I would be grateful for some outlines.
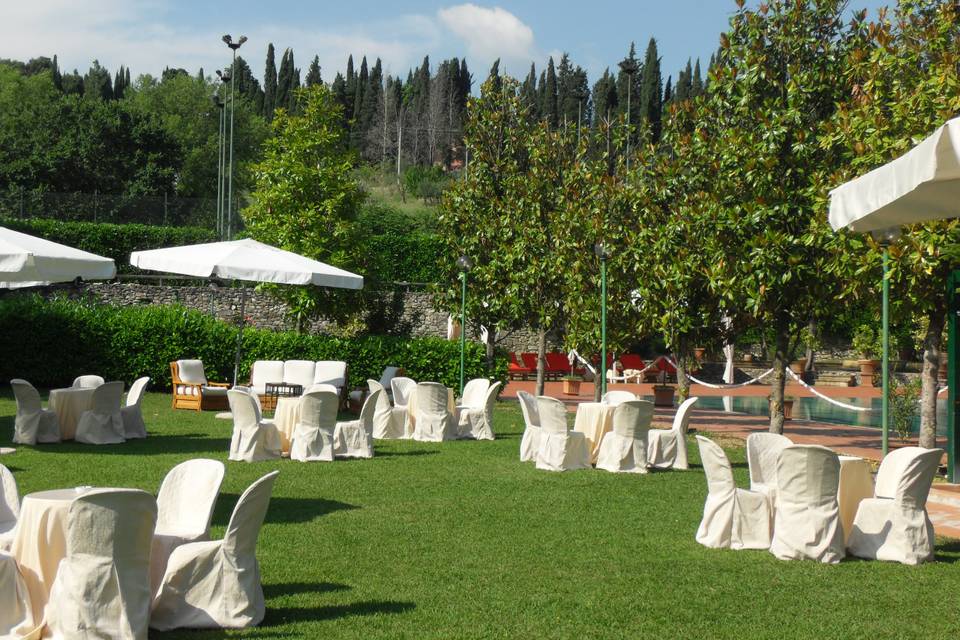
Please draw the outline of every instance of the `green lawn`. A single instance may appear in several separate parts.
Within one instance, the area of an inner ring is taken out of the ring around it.
[[[778,561],[766,552],[707,550],[693,540],[706,490],[701,469],[636,476],[585,470],[554,475],[517,460],[522,423],[517,405],[503,402],[496,411],[497,441],[431,444],[408,441],[377,442],[374,460],[303,464],[289,461],[249,464],[226,461],[231,424],[211,414],[170,410],[167,395],[148,394],[143,407],[151,438],[122,445],[98,447],[70,444],[24,447],[0,460],[14,471],[22,493],[80,485],[138,487],[155,493],[166,471],[181,460],[203,456],[225,461],[227,472],[214,520],[214,537],[220,536],[239,493],[253,480],[273,469],[281,470],[258,547],[268,611],[261,627],[241,632],[191,632],[159,634],[155,637],[348,638],[725,638],[956,637],[959,628],[960,544],[941,540],[937,563],[915,568],[874,562],[848,561],[836,566]],[[0,400],[0,443],[10,443],[15,406],[8,392]],[[748,483],[742,448],[730,451],[741,487]]]

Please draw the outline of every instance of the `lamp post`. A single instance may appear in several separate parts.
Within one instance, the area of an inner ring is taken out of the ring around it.
[[[631,138],[630,132],[631,118],[631,98],[633,79],[634,74],[638,71],[638,65],[636,61],[631,58],[627,58],[620,62],[619,66],[622,72],[626,74],[628,79],[628,89],[626,118],[627,130],[628,128],[627,137],[626,168],[629,172],[630,164]]]
[[[473,261],[469,256],[463,255],[458,258],[457,264],[460,270],[462,288],[460,329],[461,333],[460,340],[460,360],[459,393],[462,398],[464,388],[465,368],[466,314],[467,275],[473,266]]]
[[[214,95],[213,100],[214,104],[218,111],[219,120],[218,141],[218,165],[217,188],[216,221],[216,228],[219,239],[222,239],[222,230],[223,176],[224,164],[223,160],[224,142],[225,114],[225,103],[220,99],[219,95]],[[219,70],[217,72],[218,76],[222,75]]]
[[[577,132],[577,144],[579,149],[581,139],[582,110],[583,100],[587,98],[587,95],[582,91],[578,91],[572,96],[578,100],[578,109]]]
[[[882,451],[884,458],[887,454],[889,442],[889,246],[897,242],[901,234],[899,227],[891,227],[870,233],[883,250],[882,308],[882,399],[881,409],[882,431]]]
[[[232,50],[232,60],[230,78],[231,85],[230,96],[229,160],[228,165],[228,173],[227,180],[228,184],[227,195],[227,239],[230,239],[232,232],[232,189],[233,167],[233,142],[234,122],[235,100],[235,70],[236,52],[247,39],[247,36],[241,36],[237,42],[233,42],[231,35],[224,35],[222,38],[223,42]]]
[[[601,375],[601,394],[606,394],[607,379],[606,375],[607,369],[606,365],[607,357],[606,322],[606,300],[607,296],[606,275],[606,262],[609,255],[609,250],[601,240],[594,245],[594,252],[600,260],[601,268],[601,359],[600,363]]]

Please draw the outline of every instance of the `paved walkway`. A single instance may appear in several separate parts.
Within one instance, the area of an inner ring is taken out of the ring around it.
[[[819,444],[844,454],[859,456],[878,464],[883,455],[880,429],[802,420],[791,420],[786,423],[784,433],[797,444]],[[692,429],[744,440],[750,433],[767,430],[769,422],[768,417],[719,411],[694,409],[690,424]],[[928,511],[938,535],[960,539],[960,486],[937,482],[933,486],[928,501]],[[594,393],[593,383],[581,383],[580,394],[573,396],[562,393],[562,382],[550,382],[545,385],[545,394],[564,400],[572,412],[580,402],[593,401]],[[771,388],[767,385],[753,385],[733,390],[718,390],[698,385],[691,385],[691,396],[767,396]],[[818,391],[831,397],[844,398],[871,398],[880,396],[880,390],[872,387],[818,387]],[[513,380],[507,386],[502,397],[515,398],[519,389],[534,393],[536,382]],[[656,426],[668,428],[672,423],[675,412],[674,408],[656,408],[654,422]],[[652,384],[615,384],[607,388],[628,390],[641,395],[653,395]],[[798,397],[809,397],[813,394],[796,384],[788,384],[786,394]],[[899,440],[891,437],[891,446],[899,446]],[[937,445],[945,446],[945,439],[940,438]]]

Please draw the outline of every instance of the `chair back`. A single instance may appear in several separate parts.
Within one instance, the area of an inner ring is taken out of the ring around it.
[[[621,436],[634,439],[648,431],[654,414],[654,404],[648,401],[635,399],[622,402],[615,406],[612,418],[612,427],[614,432]]]
[[[918,447],[905,447],[893,451],[883,459],[876,476],[875,497],[889,498],[920,508],[925,506],[931,485],[944,451],[940,449],[929,449]]]
[[[568,429],[567,418],[568,413],[565,404],[557,399],[546,396],[537,396],[537,408],[540,421],[540,427],[543,432],[552,433],[567,433]]]
[[[521,359],[525,367],[534,371],[538,370],[538,363],[539,357],[537,353],[525,352],[520,354]]]
[[[708,438],[698,435],[696,439],[698,443],[701,459],[707,481],[709,494],[722,496],[732,494],[736,488],[731,465],[727,456],[720,446]]]
[[[699,399],[698,397],[691,397],[684,401],[677,410],[672,426],[672,430],[678,432],[680,436],[685,438],[688,430],[692,409],[695,404]]]
[[[540,421],[537,399],[533,395],[521,390],[517,394],[526,428],[540,428]]]
[[[20,501],[17,484],[11,471],[5,466],[0,463],[0,524],[16,522],[18,520],[20,511]]]
[[[493,413],[496,400],[503,382],[499,381],[488,387],[485,399],[483,406],[487,423],[492,427],[493,419]]]
[[[125,406],[130,406],[139,405],[142,399],[146,389],[150,381],[149,377],[144,376],[137,379],[131,386],[127,394],[126,402]]]
[[[396,376],[391,381],[391,386],[393,394],[394,406],[407,406],[409,397],[416,385],[415,381],[408,377]]]
[[[339,395],[339,391],[335,385],[327,383],[317,383],[313,384],[306,389],[306,392],[330,392]]]
[[[104,384],[105,382],[104,378],[98,375],[82,375],[75,378],[72,384],[72,388],[96,388]]]
[[[602,396],[601,403],[608,405],[615,406],[625,402],[638,400],[637,396],[632,392],[621,390],[612,390],[614,391],[609,391]]]
[[[449,411],[448,394],[447,386],[434,382],[421,382],[416,385],[417,400],[416,405],[416,410],[418,414],[445,414]]]
[[[837,454],[828,448],[817,445],[792,445],[782,449],[777,466],[777,499],[795,505],[806,505],[812,507],[827,507],[837,502],[839,481],[840,463]]]
[[[326,380],[316,380],[315,376],[316,372],[316,362],[308,360],[289,360],[284,362],[283,371],[283,377],[281,381],[288,384],[293,384],[300,385],[303,389],[307,389],[317,382],[326,382]],[[278,380],[273,380],[265,382],[278,382]]]
[[[482,407],[485,401],[487,391],[491,382],[486,378],[470,379],[464,387],[461,402],[462,406],[473,407]]]
[[[315,364],[314,384],[321,383],[331,384],[339,388],[346,386],[347,368],[347,364],[342,361],[317,361]]]
[[[273,471],[260,478],[249,486],[240,497],[233,511],[224,536],[223,543],[223,550],[234,557],[245,555],[254,555],[259,531],[263,523],[268,508],[273,486],[279,471]]]
[[[233,419],[234,429],[239,431],[248,433],[258,429],[261,419],[260,412],[257,407],[256,399],[250,392],[232,389],[227,392],[229,406],[232,414]]]
[[[172,468],[166,475],[161,484],[157,498],[158,515],[156,529],[161,532],[174,531],[195,534],[206,533],[209,529],[216,501],[225,472],[224,463],[215,460],[198,458],[185,461]]]
[[[379,383],[384,389],[391,384],[392,379],[403,374],[403,370],[402,367],[392,366],[386,366],[383,371]]]
[[[381,397],[386,395],[382,388],[372,392],[365,400],[361,410],[359,420],[362,427],[369,437],[372,437],[374,425],[374,416],[378,408],[378,404]]]
[[[276,383],[283,382],[284,378],[284,362],[279,360],[258,360],[253,363],[251,370],[250,380],[251,386],[263,387],[268,383]]]
[[[297,423],[331,432],[335,429],[337,414],[339,406],[339,397],[337,393],[329,391],[311,391],[301,396],[299,403],[299,419]]]
[[[176,360],[177,374],[180,382],[187,384],[197,384],[206,385],[208,381],[205,375],[204,366],[202,361],[197,359],[189,359],[185,360]]]
[[[27,381],[22,379],[13,379],[10,383],[14,393],[17,405],[17,413],[27,415],[39,412],[42,408],[42,404],[39,393],[33,385]]]
[[[119,381],[114,381],[104,384],[94,389],[92,396],[92,409],[94,413],[101,414],[109,414],[114,413],[120,410],[123,392],[123,382]]]
[[[746,449],[751,487],[759,485],[765,485],[772,488],[776,487],[776,470],[780,454],[783,449],[793,444],[791,440],[784,435],[767,432],[750,433],[746,440]]]

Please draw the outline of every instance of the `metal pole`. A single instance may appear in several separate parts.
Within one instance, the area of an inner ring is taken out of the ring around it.
[[[882,311],[882,399],[881,409],[882,429],[882,453],[884,457],[887,455],[889,442],[889,320],[889,247],[883,246],[883,253]]]
[[[947,301],[948,313],[947,317],[948,331],[947,347],[941,353],[941,358],[946,357],[948,361],[947,446],[947,476],[948,482],[953,483],[957,481],[956,466],[960,452],[960,440],[957,435],[958,417],[958,403],[957,386],[960,382],[959,377],[958,362],[959,356],[957,347],[960,336],[960,310],[957,292],[960,287],[960,271],[953,271],[948,278],[947,291]]]
[[[236,75],[235,71],[236,49],[233,47],[233,62],[231,68],[231,89],[230,112],[230,129],[229,152],[228,186],[227,219],[227,240],[232,239],[232,189],[233,167],[233,148],[234,126],[235,94],[235,81]]]
[[[626,161],[626,169],[628,173],[630,169],[631,134],[630,128],[631,120],[631,104],[632,82],[632,74],[628,74],[628,89],[627,112],[627,117],[626,121],[627,127],[627,138]]]
[[[235,364],[233,376],[233,385],[236,387],[241,357],[241,352],[242,338],[245,321],[246,284],[241,284],[240,322],[239,329],[237,336],[237,342],[235,360]]]
[[[577,136],[577,144],[579,148],[581,141],[581,133],[582,111],[582,100],[578,100],[578,113]]]
[[[601,254],[601,352],[601,361],[600,368],[602,372],[601,383],[601,393],[605,394],[607,390],[607,378],[606,374],[607,368],[607,350],[606,327],[606,304],[607,294],[606,271],[606,256]]]
[[[462,397],[465,384],[465,363],[466,317],[465,307],[466,303],[467,281],[467,275],[466,271],[461,271],[462,287],[461,312],[460,331],[461,329],[460,343],[460,365],[459,388],[460,396]]]
[[[216,217],[216,228],[218,239],[223,239],[222,231],[223,197],[224,143],[225,115],[225,105],[218,106],[219,116],[218,143],[218,165],[217,188]]]

